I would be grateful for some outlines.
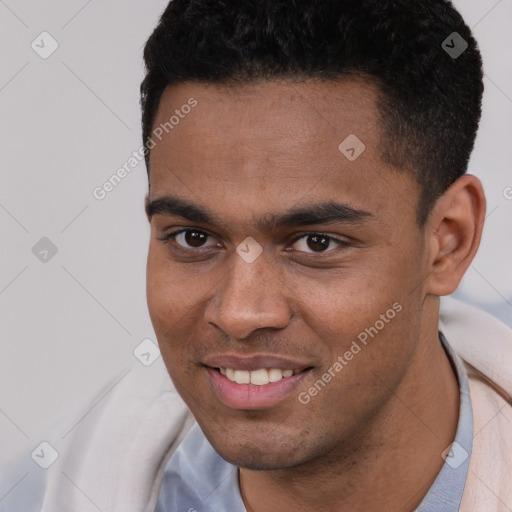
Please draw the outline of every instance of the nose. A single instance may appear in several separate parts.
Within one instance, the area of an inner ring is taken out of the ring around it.
[[[249,337],[253,331],[263,328],[282,329],[288,325],[292,316],[290,310],[287,298],[287,287],[281,272],[262,253],[253,263],[247,263],[236,252],[233,256],[233,263],[226,275],[219,284],[216,292],[208,304],[204,314],[205,320],[220,329],[231,338],[241,340]]]

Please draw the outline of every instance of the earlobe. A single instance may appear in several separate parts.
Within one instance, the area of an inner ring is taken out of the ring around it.
[[[481,238],[485,216],[486,202],[482,185],[479,179],[471,175],[464,175],[453,183],[447,191],[438,200],[434,206],[428,221],[426,232],[429,239],[427,244],[430,248],[429,273],[426,292],[438,296],[449,295],[455,291],[472,261],[478,249]]]

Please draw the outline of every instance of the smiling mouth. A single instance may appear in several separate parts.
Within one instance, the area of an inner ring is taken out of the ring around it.
[[[289,378],[299,373],[301,373],[312,368],[306,368],[302,370],[296,370],[272,368],[266,369],[264,368],[250,371],[246,370],[238,370],[230,368],[219,368],[212,368],[227,378],[229,381],[248,385],[262,386]]]

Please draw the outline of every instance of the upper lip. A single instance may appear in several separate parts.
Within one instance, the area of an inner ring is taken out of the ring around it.
[[[208,357],[203,360],[203,365],[213,368],[227,368],[239,370],[251,371],[261,369],[270,369],[293,370],[298,371],[303,370],[311,366],[310,364],[280,356],[262,354],[258,355],[247,356],[232,354],[223,354]]]

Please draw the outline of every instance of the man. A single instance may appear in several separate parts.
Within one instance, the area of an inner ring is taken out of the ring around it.
[[[454,292],[478,249],[485,212],[485,200],[480,181],[465,173],[479,120],[482,89],[481,59],[470,31],[448,1],[197,2],[172,1],[145,48],[147,75],[142,86],[144,138],[156,144],[147,156],[150,185],[146,208],[152,231],[148,261],[148,305],[163,358],[174,385],[199,424],[168,463],[157,510],[345,510],[458,510],[467,480],[472,433],[471,399],[464,369],[438,331],[439,297]],[[441,456],[448,448],[447,457],[467,459],[454,469]]]
[[[168,391],[168,379],[127,386],[105,405],[84,463],[68,458],[84,478],[75,485],[102,510],[211,511],[457,511],[486,512],[512,510],[511,378],[505,367],[511,352],[511,331],[478,310],[448,303],[444,323],[439,320],[439,298],[455,291],[478,249],[485,215],[485,197],[479,180],[466,172],[480,116],[483,84],[480,53],[468,27],[448,1],[300,0],[233,1],[175,0],[168,6],[144,50],[147,74],[142,86],[143,130],[150,187],[145,208],[152,228],[147,270],[148,306],[165,366],[185,405]],[[56,502],[78,511],[78,502],[58,495],[56,484],[47,491],[42,510],[56,510]],[[101,452],[107,471],[93,455]]]

